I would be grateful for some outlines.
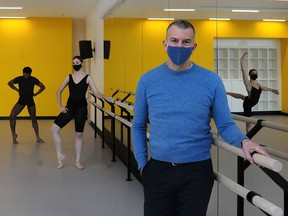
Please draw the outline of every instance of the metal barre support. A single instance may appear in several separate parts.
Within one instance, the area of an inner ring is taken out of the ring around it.
[[[273,129],[282,131],[287,132],[288,132],[288,126],[286,125],[276,123],[268,121],[263,121],[262,123],[261,121],[261,124],[263,127],[267,127]],[[256,124],[258,120],[258,119],[250,117],[241,116],[241,115],[232,114],[233,119],[236,120],[245,122],[250,123]]]
[[[130,139],[131,135],[131,131],[132,123],[110,111],[91,101],[89,102],[91,103],[99,109],[106,113],[113,118],[114,122],[114,123],[111,123],[114,125],[113,128],[113,147],[112,152],[113,150],[113,157],[112,161],[116,161],[115,159],[115,120],[116,119],[122,123],[124,124],[127,129],[127,168],[127,181],[132,181],[131,174],[131,141]]]
[[[117,89],[117,91],[122,93],[131,95],[135,95],[136,94],[132,92],[128,92],[120,89]]]
[[[240,115],[232,114],[234,120],[237,120],[250,123],[256,124],[247,134],[247,136],[251,138],[252,137],[262,128],[260,127],[265,127],[285,132],[288,132],[288,126],[286,125],[276,123],[268,121],[259,120],[255,118],[242,116]],[[288,215],[288,193],[287,191],[283,189],[283,184],[284,185],[288,184],[287,183],[286,179],[284,184],[283,181],[279,181],[279,179],[284,178],[278,173],[276,173],[270,170],[265,169],[260,167],[270,178],[274,180],[274,182],[284,190],[284,209],[285,215]],[[244,161],[243,159],[238,157],[238,183],[242,185],[244,185],[244,178],[245,166]],[[244,200],[240,197],[238,195],[237,200],[237,207],[238,211],[237,212],[237,216],[241,216],[244,215],[243,209],[244,207]],[[282,154],[273,149],[266,148],[267,151],[280,158],[285,159],[287,160],[287,156],[284,153]],[[277,180],[274,179],[276,178]]]
[[[268,158],[259,154],[254,154],[253,158],[256,164],[260,165],[260,168],[266,168],[279,172],[282,168],[282,163],[276,160],[272,163],[266,161],[267,164],[265,164],[264,160]],[[127,129],[132,127],[132,123],[110,111],[106,110],[102,106],[102,111],[106,113],[112,117],[112,118],[116,119],[122,123]],[[283,130],[282,125],[269,122],[264,121],[259,123],[259,120],[257,119],[254,120],[250,118],[251,123],[257,123],[261,125],[261,127],[265,125],[266,126],[274,129],[278,129],[279,126],[284,132],[285,130],[285,125]],[[124,109],[133,111],[135,107],[128,104],[125,104],[117,100],[113,102],[109,101],[111,106],[113,103]],[[255,194],[253,193],[255,192],[251,191],[246,194],[250,194],[251,195],[249,199],[253,205],[255,205],[253,202],[256,197],[256,201],[259,197],[261,198],[262,197],[257,195],[259,194]],[[246,117],[241,116],[237,119],[239,120],[239,119],[243,120],[242,117],[245,119]],[[130,172],[128,167],[128,180],[130,179],[129,174]],[[270,215],[277,215],[279,214],[275,213],[275,212]],[[239,156],[245,158],[243,151],[242,151],[243,155],[244,156]],[[227,143],[225,143],[229,146],[233,146]],[[241,150],[240,148],[234,147],[237,149]],[[128,161],[128,166],[130,166],[129,162]],[[100,109],[100,107],[98,104],[98,108]],[[247,196],[244,198],[247,199]]]

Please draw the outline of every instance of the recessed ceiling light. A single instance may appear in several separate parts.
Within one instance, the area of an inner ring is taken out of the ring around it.
[[[168,11],[171,12],[169,11],[174,12],[191,12],[196,10],[194,9],[163,9],[164,11]]]
[[[28,17],[16,16],[0,16],[1,19],[24,19]]]
[[[209,18],[209,20],[215,20],[219,21],[232,20],[229,18]]]
[[[245,10],[239,9],[241,10],[236,9],[233,9],[232,12],[246,12],[257,13],[260,11],[258,10]]]
[[[174,20],[174,18],[148,18],[148,20]]]
[[[23,9],[23,7],[0,7],[1,10],[19,10]]]
[[[263,19],[263,21],[272,22],[284,22],[287,20],[281,19]]]

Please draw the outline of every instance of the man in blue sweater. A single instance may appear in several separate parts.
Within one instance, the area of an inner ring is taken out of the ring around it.
[[[250,154],[255,151],[268,157],[267,152],[258,144],[248,139],[239,129],[234,122],[231,116],[223,83],[217,74],[191,62],[189,58],[198,45],[194,42],[195,30],[191,23],[184,20],[176,20],[167,27],[166,39],[163,43],[168,56],[167,62],[144,74],[140,79],[136,90],[134,116],[132,129],[134,152],[143,181],[145,201],[144,206],[144,216],[202,216],[206,215],[208,205],[213,185],[214,179],[210,150],[212,139],[210,123],[212,114],[219,133],[223,139],[235,146],[243,148],[247,160],[254,162]],[[148,148],[146,140],[147,124],[149,120],[150,127],[149,150],[151,159],[148,155]]]

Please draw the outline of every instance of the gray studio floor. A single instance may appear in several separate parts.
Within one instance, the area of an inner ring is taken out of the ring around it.
[[[101,138],[93,138],[94,130],[87,124],[85,130],[84,146],[82,160],[87,169],[81,171],[74,168],[74,126],[72,122],[62,130],[63,142],[63,152],[66,156],[64,169],[56,169],[57,164],[55,150],[50,133],[50,126],[53,120],[39,120],[41,136],[46,142],[42,144],[36,143],[34,134],[29,120],[17,120],[18,145],[12,144],[8,120],[0,120],[1,141],[0,152],[0,216],[125,216],[142,216],[143,202],[142,185],[133,177],[133,181],[126,181],[126,168],[121,161],[111,162],[112,154],[108,147],[103,149]],[[236,215],[235,195],[215,183],[207,216],[231,216]],[[263,192],[264,197],[268,196],[270,200],[283,208],[283,198],[282,191],[276,187],[262,174],[253,166],[247,173],[247,187],[256,188],[258,192]],[[255,136],[255,140],[275,148],[280,151],[288,153],[288,134],[269,129],[264,130]],[[235,179],[235,158],[224,151],[218,152],[212,147],[214,169],[230,177]],[[288,116],[263,116],[264,119],[288,125]],[[246,215],[260,216],[264,214],[248,203],[245,208]],[[287,177],[287,162],[282,160],[284,165],[282,175]],[[244,129],[244,123],[238,123],[240,128]]]
[[[81,171],[76,169],[74,165],[75,156],[74,151],[74,131],[72,123],[62,130],[63,140],[63,152],[66,156],[63,169],[57,169],[56,153],[49,130],[52,123],[50,120],[39,120],[41,136],[46,142],[42,144],[35,143],[35,139],[31,125],[30,120],[19,120],[17,123],[18,138],[19,144],[13,146],[11,138],[8,120],[1,120],[0,127],[1,135],[0,168],[1,172],[0,177],[0,216],[122,216],[127,215],[140,216],[143,203],[142,186],[134,177],[134,181],[126,181],[126,168],[119,159],[117,162],[111,162],[112,155],[109,148],[102,149],[101,138],[94,139],[94,130],[88,125],[86,125],[85,144],[83,151],[83,163],[87,168]]]

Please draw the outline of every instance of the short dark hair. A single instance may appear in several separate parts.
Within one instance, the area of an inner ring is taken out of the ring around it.
[[[82,62],[80,63],[83,63],[83,58],[80,56],[74,56],[72,60],[77,59],[78,59]]]
[[[174,25],[181,29],[185,29],[190,28],[192,29],[194,33],[194,38],[196,33],[194,26],[189,22],[185,20],[176,20],[172,22],[172,24],[171,22],[167,28],[166,32],[166,36],[168,36],[170,28],[172,27],[170,26],[174,26]]]
[[[253,71],[257,71],[256,72],[258,71],[255,69],[250,69],[249,72],[249,77],[251,75]]]
[[[23,73],[30,74],[32,73],[32,69],[31,68],[27,66],[28,67],[24,67],[23,69]]]

